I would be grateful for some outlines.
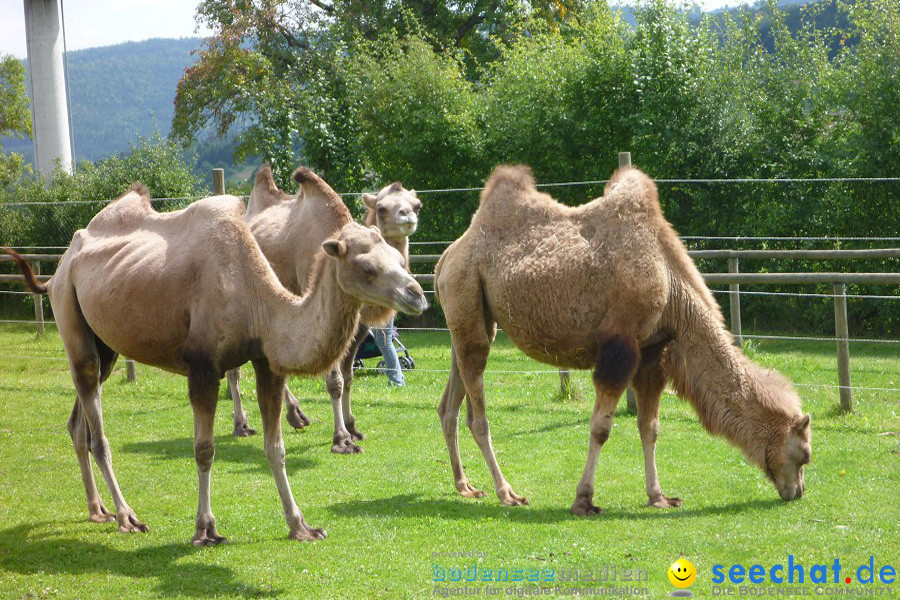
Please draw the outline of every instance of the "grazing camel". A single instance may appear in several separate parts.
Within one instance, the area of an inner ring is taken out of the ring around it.
[[[378,231],[350,222],[323,244],[312,271],[307,294],[300,298],[282,287],[244,222],[242,201],[230,195],[201,199],[184,210],[160,214],[153,210],[145,187],[138,186],[99,212],[86,228],[77,232],[48,285],[39,286],[27,261],[13,252],[33,293],[48,292],[78,395],[68,425],[79,462],[92,522],[117,522],[120,532],[147,531],[123,497],[112,468],[111,456],[101,413],[101,389],[119,354],[187,377],[194,422],[194,450],[199,476],[199,500],[193,545],[212,545],[226,540],[218,533],[210,502],[210,473],[215,453],[213,427],[219,384],[225,371],[250,360],[254,366],[268,462],[274,475],[292,540],[324,539],[325,530],[308,526],[292,496],[285,469],[285,450],[279,421],[286,374],[318,374],[329,368],[346,350],[358,323],[362,302],[419,314],[427,305],[421,288],[405,269],[400,254],[385,243]],[[115,503],[115,516],[106,509],[96,489],[88,454],[93,453]],[[325,185],[314,173],[301,168],[296,175],[308,187]]]
[[[302,293],[316,247],[349,219],[349,213],[332,210],[337,206],[344,207],[340,197],[330,189],[302,190],[295,200],[276,187],[269,167],[265,164],[257,174],[248,210],[250,228],[283,284],[296,293]],[[332,452],[346,454],[362,452],[362,448],[354,442],[365,437],[357,428],[350,401],[350,393],[353,377],[353,357],[368,333],[368,325],[383,325],[396,314],[392,309],[381,306],[367,305],[362,308],[360,325],[348,351],[341,360],[326,376],[326,386],[332,401],[334,424]],[[400,251],[408,268],[408,237],[416,231],[421,203],[413,190],[406,190],[398,181],[383,188],[377,195],[363,194],[362,198],[367,208],[365,225],[378,227],[388,244]],[[246,414],[242,407],[238,383],[239,370],[228,372],[228,379],[234,406],[234,436],[252,435],[255,431],[249,427]],[[286,386],[287,420],[294,428],[302,428],[310,422],[299,406],[298,401]],[[304,239],[303,244],[290,244],[293,239]]]
[[[810,416],[801,414],[800,401],[787,379],[752,362],[733,345],[716,302],[671,225],[663,218],[654,182],[637,169],[617,170],[602,197],[580,207],[568,207],[537,191],[529,169],[519,166],[498,166],[481,193],[480,205],[467,231],[444,252],[436,268],[436,289],[451,332],[453,367],[438,409],[457,490],[465,497],[480,497],[485,494],[471,485],[462,468],[458,446],[458,415],[463,398],[467,397],[467,423],[491,471],[497,495],[504,505],[528,504],[504,478],[494,454],[485,408],[483,374],[497,324],[524,353],[539,361],[564,368],[593,369],[596,399],[590,423],[589,453],[571,512],[587,516],[602,511],[593,504],[594,475],[600,449],[607,439],[620,395],[630,384],[636,391],[649,506],[676,507],[682,501],[664,495],[658,480],[655,459],[660,394],[668,381],[673,381],[676,392],[692,404],[706,430],[724,437],[764,470],[784,500],[799,498],[803,492],[803,465],[810,460]]]

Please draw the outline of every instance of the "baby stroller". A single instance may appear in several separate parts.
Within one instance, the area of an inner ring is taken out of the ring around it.
[[[365,339],[358,349],[356,353],[353,365],[354,370],[365,368],[364,359],[382,357],[381,352],[376,343],[373,334],[369,330]],[[401,370],[411,370],[415,368],[415,363],[409,352],[399,339],[397,328],[393,326],[391,340],[398,352],[398,358]],[[386,364],[383,358],[376,364],[376,373],[380,375],[386,374]]]

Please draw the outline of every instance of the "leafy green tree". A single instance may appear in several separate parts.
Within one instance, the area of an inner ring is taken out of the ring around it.
[[[21,61],[10,55],[0,55],[0,137],[30,138],[32,131],[31,116],[25,82],[25,69]],[[0,187],[7,185],[10,181],[21,173],[25,168],[22,156],[16,153],[4,154],[0,145]]]

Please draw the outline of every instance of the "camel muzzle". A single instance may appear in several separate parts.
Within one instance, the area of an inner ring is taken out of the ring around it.
[[[420,285],[416,282],[411,282],[403,291],[398,302],[400,311],[411,315],[418,315],[425,311],[428,307],[428,302]]]

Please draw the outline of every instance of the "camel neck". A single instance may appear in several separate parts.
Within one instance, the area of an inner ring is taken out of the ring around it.
[[[666,368],[678,394],[689,401],[697,413],[703,427],[713,434],[722,436],[743,450],[750,460],[760,465],[764,464],[765,442],[773,430],[788,425],[791,419],[789,412],[766,399],[767,389],[766,372],[747,358],[732,342],[731,334],[722,326],[717,317],[698,298],[681,307],[682,318],[676,320],[680,325],[674,328],[675,336],[667,348]]]
[[[263,350],[275,373],[313,375],[326,371],[345,353],[358,325],[360,303],[341,289],[337,281],[337,261],[320,256],[313,268],[315,272],[304,295],[300,297],[285,293],[269,297],[266,303],[267,315],[260,323]]]

